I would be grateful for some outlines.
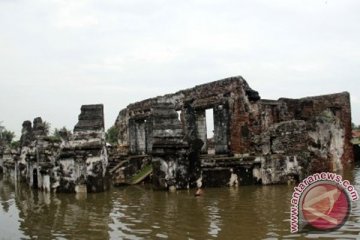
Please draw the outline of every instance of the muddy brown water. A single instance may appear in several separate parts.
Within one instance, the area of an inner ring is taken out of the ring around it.
[[[194,190],[171,193],[153,190],[146,186],[137,186],[114,188],[104,193],[82,195],[64,194],[49,194],[30,189],[27,185],[15,184],[4,178],[0,178],[0,239],[326,239],[360,239],[360,201],[352,203],[352,209],[349,219],[344,226],[333,232],[313,234],[290,234],[289,227],[289,219],[290,199],[294,186],[281,185],[265,186],[241,186],[237,188],[216,188],[206,189],[201,197],[194,197]],[[355,167],[344,174],[360,191],[360,167]]]

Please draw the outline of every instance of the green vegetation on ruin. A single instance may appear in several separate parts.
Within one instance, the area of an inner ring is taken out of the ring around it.
[[[131,184],[136,184],[140,182],[146,178],[150,173],[151,175],[152,169],[153,171],[152,165],[151,163],[147,165],[141,169],[138,173],[131,177],[130,185]]]

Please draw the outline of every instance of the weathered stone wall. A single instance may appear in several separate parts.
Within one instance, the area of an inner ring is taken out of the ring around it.
[[[100,131],[104,129],[104,116],[103,105],[101,104],[95,104],[93,105],[82,105],[81,108],[81,112],[78,118],[79,122],[75,125],[74,129],[74,132],[89,131]]]
[[[0,174],[4,174],[5,176],[9,177],[14,180],[16,180],[15,163],[14,159],[13,161],[15,154],[16,153],[9,148],[11,147],[5,146],[4,146],[1,153],[0,158]]]
[[[346,92],[342,92],[344,93],[333,94],[321,96],[304,98],[298,101],[293,105],[288,102],[294,102],[294,100],[283,99],[287,104],[289,112],[293,113],[294,119],[314,120],[314,116],[318,116],[322,114],[326,111],[331,111],[335,118],[334,121],[338,121],[338,131],[342,130],[342,135],[337,136],[339,137],[338,141],[344,145],[339,147],[340,149],[343,148],[343,152],[340,156],[342,163],[345,164],[353,161],[353,154],[351,142],[351,116],[350,95]]]
[[[108,163],[104,127],[103,105],[83,105],[79,116],[79,120],[74,129],[74,133],[67,132],[60,132],[61,140],[54,137],[47,136],[47,127],[40,117],[35,118],[33,122],[24,120],[20,142],[19,152],[9,150],[1,151],[1,161],[2,171],[6,167],[6,174],[10,175],[15,181],[19,180],[24,181],[31,187],[47,191],[78,192],[93,192],[104,191],[108,186],[106,171]]]
[[[106,190],[108,186],[106,172],[108,161],[104,128],[103,105],[83,105],[81,108],[81,113],[79,116],[79,120],[74,129],[74,133],[67,139],[63,137],[60,152],[58,160],[58,167],[56,179],[58,190],[64,192],[98,192]]]
[[[151,119],[153,127],[152,163],[153,167],[153,182],[155,187],[165,189],[173,187],[178,188],[186,188],[189,183],[189,163],[187,158],[185,155],[188,147],[186,142],[184,140],[183,130],[180,122],[177,113],[171,103],[159,103],[155,106],[153,108]]]
[[[242,77],[233,77],[201,85],[174,93],[131,104],[120,112],[115,124],[119,129],[119,145],[129,149],[129,154],[154,154],[154,128],[150,123],[156,107],[159,103],[169,103],[174,107],[168,110],[173,114],[176,110],[181,112],[181,124],[184,135],[184,140],[189,144],[188,157],[195,159],[196,165],[190,163],[188,173],[195,166],[199,166],[199,153],[207,154],[206,109],[213,109],[214,115],[214,140],[215,154],[229,157],[234,156],[241,160],[243,156],[253,156],[253,159],[261,159],[260,164],[253,165],[253,176],[255,182],[272,183],[281,183],[293,178],[301,178],[313,172],[341,170],[344,164],[353,161],[353,152],[351,142],[351,113],[349,96],[347,92],[342,93],[297,99],[261,100],[258,93],[250,88]],[[233,166],[224,169],[214,167],[214,171],[223,172],[223,174],[213,174],[219,178],[213,181],[228,182],[220,176],[233,178],[236,173],[241,180],[243,172],[250,172],[243,167],[237,168]],[[201,149],[193,151],[191,145],[197,141],[202,142]],[[212,175],[211,169],[207,169],[207,176]]]
[[[149,99],[129,105],[126,109],[121,110],[115,124],[119,129],[119,144],[130,148],[130,152],[134,154],[140,154],[139,147],[136,146],[136,141],[141,140],[141,137],[135,135],[133,128],[134,122],[143,121],[151,116],[153,106],[160,102],[168,102],[174,105],[174,110],[182,112],[182,123],[184,127],[185,136],[190,140],[197,139],[201,139],[205,144],[206,132],[206,123],[204,126],[204,114],[206,109],[214,109],[214,127],[217,134],[215,136],[215,148],[217,153],[228,153],[232,150],[234,152],[241,152],[241,145],[250,145],[239,142],[240,136],[238,132],[230,131],[230,129],[239,127],[241,119],[233,112],[242,107],[244,113],[249,109],[248,105],[252,102],[260,99],[258,93],[250,88],[246,82],[242,77],[232,77],[230,78],[197,86],[193,88],[180,91],[174,94],[170,94],[155,98]],[[206,152],[206,145],[203,146],[202,152]],[[146,152],[151,154],[151,148],[148,148]]]
[[[54,168],[56,164],[56,158],[58,154],[60,143],[60,141],[47,136],[47,129],[46,124],[40,117],[36,117],[33,122],[27,120],[23,122],[22,134],[20,140],[20,146],[17,153],[15,149],[8,160],[12,165],[10,169],[13,174],[16,181],[21,181],[26,182],[29,186],[46,191],[51,191],[51,180],[54,174]]]

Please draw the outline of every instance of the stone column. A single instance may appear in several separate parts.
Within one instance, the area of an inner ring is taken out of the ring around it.
[[[197,134],[197,138],[201,139],[203,141],[203,145],[201,149],[201,153],[206,154],[207,154],[207,134],[206,117],[205,110],[196,110],[196,122]]]
[[[215,153],[218,154],[227,154],[229,150],[228,142],[229,140],[229,114],[228,109],[226,105],[219,105],[214,108],[214,131]]]
[[[160,189],[170,189],[174,187],[178,189],[185,188],[188,186],[189,178],[188,174],[189,168],[188,160],[186,156],[187,144],[183,139],[184,137],[182,127],[174,107],[171,103],[159,103],[152,108],[153,128],[153,144],[152,148],[153,180],[154,186]]]

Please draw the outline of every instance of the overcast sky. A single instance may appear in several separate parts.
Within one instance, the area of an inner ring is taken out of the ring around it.
[[[180,1],[166,0],[0,0],[0,120],[4,126],[20,135],[22,122],[40,116],[51,124],[52,128],[65,126],[70,129],[74,128],[82,104],[104,103],[106,128],[113,124],[119,111],[130,103],[231,76],[242,75],[252,88],[259,91],[261,98],[274,99],[282,97],[294,98],[346,91],[350,91],[353,123],[360,124],[360,0],[352,0],[184,0]]]

